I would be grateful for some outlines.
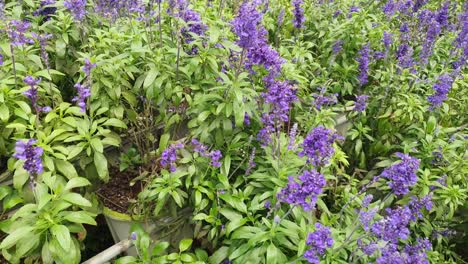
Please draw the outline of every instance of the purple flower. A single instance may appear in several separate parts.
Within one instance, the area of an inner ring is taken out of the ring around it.
[[[285,10],[286,9],[282,8],[278,15],[277,22],[278,27],[279,27],[283,24],[284,20]]]
[[[194,39],[192,35],[190,34],[194,34],[200,36],[204,35],[204,34],[207,29],[207,27],[201,20],[200,14],[192,9],[187,8],[183,10],[182,9],[180,15],[183,20],[187,23],[187,26],[182,27],[181,32],[185,39],[186,43],[191,43]]]
[[[37,140],[33,139],[29,139],[28,141],[22,141],[20,140],[16,142],[15,149],[15,153],[13,157],[24,161],[23,168],[31,175],[29,176],[37,175],[43,172],[43,166],[42,162],[41,157],[43,153],[43,149],[40,147],[36,147],[33,145],[37,143]]]
[[[256,162],[255,164],[254,160],[256,153],[256,149],[257,148],[253,147],[251,153],[249,157],[249,161],[247,169],[245,173],[247,175],[249,175],[251,171],[256,165]]]
[[[412,200],[408,203],[408,207],[411,211],[413,216],[412,216],[411,220],[414,221],[423,217],[421,210],[424,208],[429,211],[432,209],[432,194],[429,194],[420,199],[416,197],[412,196],[411,199]]]
[[[33,33],[30,34],[39,42],[40,48],[40,54],[47,68],[50,69],[49,56],[46,49],[47,43],[48,40],[52,38],[52,34],[43,34],[39,35],[33,32]]]
[[[387,51],[388,49],[389,51],[389,49],[393,42],[392,34],[387,32],[388,31],[384,31],[383,36],[383,37],[382,41]]]
[[[436,83],[434,84],[433,89],[435,92],[434,94],[428,97],[428,101],[432,104],[431,105],[430,109],[432,110],[436,108],[441,106],[443,102],[447,99],[448,95],[454,81],[454,80],[448,73],[441,75]]]
[[[305,21],[304,13],[304,9],[300,6],[304,3],[303,2],[302,0],[292,0],[292,4],[294,7],[293,13],[294,15],[294,19],[293,21],[294,27],[298,29],[302,28]]]
[[[361,239],[358,239],[357,241],[358,247],[362,249],[363,253],[369,256],[370,256],[379,248],[378,244],[374,242],[370,242],[369,244],[364,244]]]
[[[359,56],[357,60],[359,64],[359,70],[360,74],[359,75],[359,79],[360,83],[362,86],[368,83],[368,74],[369,66],[370,48],[370,44],[366,44],[359,52]]]
[[[53,109],[49,106],[44,106],[46,107],[42,107],[41,111],[44,113],[47,113],[51,111]]]
[[[73,16],[76,21],[82,21],[86,14],[86,8],[85,10],[86,4],[86,0],[65,0],[64,3],[65,8],[66,8],[71,12]]]
[[[385,241],[396,243],[400,239],[406,240],[410,232],[408,226],[412,218],[412,214],[411,210],[407,207],[398,207],[395,209],[386,208],[387,215],[382,219],[374,223],[371,228],[372,233],[377,237]]]
[[[404,195],[409,192],[409,187],[413,186],[418,180],[416,173],[419,168],[419,160],[408,155],[400,153],[395,153],[400,159],[401,157],[401,162],[393,165],[387,168],[382,172],[381,176],[389,180],[388,184],[396,195]]]
[[[73,102],[77,102],[77,104],[80,108],[81,113],[86,111],[86,98],[90,97],[91,93],[90,92],[89,86],[80,84],[81,83],[78,83],[74,86],[77,90],[77,96],[75,96],[72,100]]]
[[[26,76],[23,81],[28,85],[30,86],[30,89],[22,93],[31,100],[31,103],[36,112],[36,113],[40,113],[38,104],[37,106],[38,96],[38,92],[37,87],[40,82],[41,82],[41,78],[38,78],[36,79],[31,76]]]
[[[363,227],[365,231],[369,231],[369,225],[372,220],[377,212],[378,208],[373,208],[367,211],[367,212],[363,210],[360,210],[359,215],[359,220]]]
[[[207,146],[201,143],[196,139],[192,139],[192,141],[191,142],[194,147],[194,151],[198,153],[202,156],[205,157],[207,156],[207,152],[208,148]]]
[[[304,171],[303,174],[298,177],[299,181],[298,181],[291,176],[288,177],[288,183],[286,187],[282,189],[278,195],[278,199],[283,202],[288,203],[291,205],[295,205],[302,206],[304,210],[308,211],[312,210],[315,206],[317,200],[317,196],[321,194],[326,183],[324,176],[318,172],[314,169],[308,171]]]
[[[221,163],[219,161],[222,157],[221,151],[219,150],[214,150],[209,153],[208,156],[211,159],[210,164],[211,166],[216,167],[220,167],[221,165]]]
[[[84,72],[86,77],[90,76],[91,74],[91,70],[97,66],[96,63],[91,63],[91,61],[87,58],[85,58],[84,62],[85,62],[84,66],[82,68],[83,72]]]
[[[269,200],[265,202],[264,206],[267,210],[268,209],[271,207],[271,203]]]
[[[304,257],[309,263],[320,264],[319,256],[325,254],[325,250],[333,245],[334,242],[331,236],[330,228],[323,226],[319,223],[316,223],[315,226],[316,230],[312,233],[309,233],[306,242],[306,244],[311,247],[304,253]]]
[[[342,11],[340,10],[336,10],[333,16],[333,18],[335,18],[342,14]]]
[[[356,100],[354,110],[355,111],[360,112],[358,113],[365,111],[367,107],[367,99],[370,97],[367,95],[360,95],[356,97]]]
[[[29,38],[24,34],[29,30],[30,26],[29,22],[14,20],[12,20],[8,23],[6,32],[7,30],[8,37],[12,46],[19,46],[27,44],[32,44],[34,43],[33,39]]]
[[[373,195],[372,194],[368,194],[370,195],[367,195],[363,198],[362,203],[362,207],[367,208],[369,206],[373,199]]]
[[[139,0],[128,1],[126,0],[96,0],[95,3],[95,8],[97,12],[102,16],[116,20],[119,16],[120,17],[134,13],[138,13],[142,14],[145,13],[145,7],[143,1]]]
[[[335,55],[341,52],[343,48],[343,42],[342,40],[338,40],[333,44],[332,49],[332,50]]]
[[[3,66],[4,62],[3,58],[3,54],[0,54],[0,66]]]
[[[278,215],[275,215],[274,220],[275,223],[278,224],[280,223],[281,219]]]
[[[298,126],[297,122],[296,124],[295,122],[289,134],[290,139],[289,142],[288,146],[288,150],[292,150],[295,149],[296,143],[296,138]]]
[[[333,143],[338,139],[342,139],[343,138],[331,130],[323,127],[324,126],[320,126],[315,128],[308,134],[304,140],[303,145],[303,150],[299,154],[300,157],[307,156],[307,163],[310,163],[315,166],[322,166],[327,164],[329,159],[333,154],[335,150],[333,147]]]
[[[399,45],[396,55],[398,62],[399,66],[403,68],[408,68],[412,67],[414,63],[413,60],[413,52],[414,52],[412,47],[405,43]]]
[[[256,9],[257,5],[256,1],[252,2],[244,1],[240,7],[238,16],[232,21],[232,30],[240,39],[236,42],[241,48],[246,49],[256,46],[256,44],[259,40],[263,39],[265,34],[265,30],[259,29],[256,27],[261,27],[260,23],[262,19],[262,15]]]
[[[398,245],[394,243],[390,243],[383,247],[381,251],[381,255],[376,261],[377,264],[389,264],[400,263],[423,264],[429,264],[427,257],[426,250],[430,250],[432,247],[430,243],[427,239],[421,240],[420,238],[415,246],[406,245],[404,250],[399,250]]]
[[[173,144],[171,145],[162,152],[160,162],[161,166],[166,167],[169,165],[169,171],[171,172],[175,172],[176,170],[175,162],[177,161],[177,149],[179,149],[183,148],[183,144],[177,143],[179,144]]]
[[[349,13],[348,14],[348,18],[351,18],[353,13],[358,13],[360,11],[359,7],[355,6],[351,6],[350,9]]]
[[[136,241],[137,239],[137,233],[136,232],[132,232],[131,235],[131,239],[132,241]]]
[[[246,112],[244,115],[244,125],[249,126],[250,126],[251,122],[249,114]]]
[[[383,7],[383,12],[389,17],[393,16],[395,14],[396,8],[397,7],[395,2],[393,1],[395,0],[390,0],[386,2],[386,3]]]
[[[337,100],[338,94],[333,94],[329,96],[324,95],[326,91],[325,87],[320,87],[318,88],[320,92],[320,93],[316,94],[318,93],[311,94],[314,98],[314,103],[315,107],[317,110],[321,110],[321,107],[324,105],[332,105],[337,103]]]

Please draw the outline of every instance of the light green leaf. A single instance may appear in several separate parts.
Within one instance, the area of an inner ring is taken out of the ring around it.
[[[189,249],[192,244],[193,240],[191,239],[184,239],[180,241],[179,246],[179,251],[182,252],[187,251],[185,250]]]
[[[91,141],[91,145],[95,151],[100,152],[98,153],[103,153],[103,145],[100,139],[98,138],[92,138]]]
[[[76,178],[73,178],[69,181],[67,183],[65,187],[65,190],[70,190],[74,188],[86,186],[91,184],[90,183],[86,178],[78,177],[74,177]]]
[[[79,194],[77,193],[68,193],[66,194],[61,196],[62,199],[73,204],[84,207],[89,207],[92,205],[89,201]]]
[[[22,226],[16,229],[11,233],[2,241],[0,245],[0,249],[7,249],[15,245],[17,241],[27,236],[31,235],[31,233],[34,229],[34,227],[30,226]]]
[[[112,126],[122,128],[127,128],[126,124],[122,121],[118,119],[114,118],[111,118],[107,120],[101,125],[104,126]]]
[[[67,251],[70,249],[71,243],[71,239],[69,231],[67,227],[63,225],[54,225],[50,230],[52,234],[57,240],[62,248]]]
[[[59,159],[55,159],[55,164],[58,171],[60,172],[69,179],[71,179],[77,177],[78,177],[77,171],[71,163],[67,161]]]
[[[105,181],[107,181],[109,176],[108,171],[107,159],[106,158],[102,153],[96,152],[94,154],[94,164],[98,173],[99,177]]]
[[[67,213],[64,218],[66,220],[76,223],[93,225],[97,225],[96,221],[87,213],[83,211],[78,211],[76,212],[67,212]]]

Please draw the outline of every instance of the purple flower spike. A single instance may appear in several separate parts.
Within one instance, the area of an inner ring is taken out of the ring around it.
[[[175,162],[177,161],[177,149],[179,149],[183,148],[183,145],[179,143],[180,144],[173,144],[171,145],[166,149],[162,152],[161,157],[160,164],[165,167],[169,166],[169,171],[171,172],[175,172],[176,170]]]
[[[359,56],[357,60],[359,64],[359,79],[360,83],[362,86],[367,84],[368,82],[369,61],[370,53],[370,44],[366,44],[359,52]]]
[[[365,111],[367,107],[367,99],[370,97],[367,95],[359,95],[361,96],[357,96],[356,99],[354,110],[360,113],[361,112]]]
[[[395,154],[400,158],[401,158],[401,162],[397,164],[391,166],[387,168],[382,172],[381,176],[391,181],[388,184],[396,195],[406,195],[409,191],[409,187],[413,186],[418,180],[416,173],[419,168],[419,160],[406,154],[399,153]]]
[[[428,101],[431,103],[431,110],[441,106],[442,104],[447,98],[451,88],[454,81],[454,79],[448,74],[444,74],[439,77],[438,81],[434,84],[433,89],[435,92],[434,94],[428,97]]]
[[[316,223],[315,226],[316,230],[312,233],[309,233],[306,243],[311,248],[304,253],[304,258],[310,263],[317,264],[321,263],[320,262],[319,256],[325,254],[326,249],[332,246],[334,242],[331,236],[330,228],[323,226],[319,223]]]
[[[36,79],[31,76],[26,76],[23,81],[28,85],[30,86],[30,88],[22,94],[29,98],[33,107],[37,114],[38,113],[40,112],[40,108],[37,104],[38,98],[38,92],[37,87],[40,82],[41,82],[41,78],[38,78]]]
[[[90,97],[91,93],[90,92],[89,86],[80,84],[81,83],[78,83],[74,86],[77,90],[77,96],[75,96],[72,100],[73,102],[77,102],[77,104],[80,108],[81,113],[86,111],[86,98]]]
[[[91,63],[91,61],[87,58],[85,58],[84,63],[85,61],[85,65],[82,68],[82,69],[86,76],[90,76],[91,74],[91,70],[97,66],[97,64],[95,63]]]
[[[67,8],[72,14],[76,22],[77,21],[82,21],[84,18],[86,14],[86,8],[85,10],[86,4],[86,0],[65,0],[64,3],[65,8]]]
[[[305,21],[304,13],[304,9],[300,6],[304,3],[303,2],[302,0],[293,0],[292,4],[294,7],[294,12],[293,10],[294,16],[294,21],[293,19],[294,27],[298,29],[302,28]]]
[[[42,162],[41,157],[43,153],[43,149],[40,147],[36,147],[33,145],[37,143],[37,140],[33,139],[29,139],[28,141],[22,141],[20,140],[16,142],[15,149],[15,153],[13,157],[24,161],[23,168],[31,175],[29,176],[37,175],[43,172],[43,166]]]
[[[282,189],[280,193],[278,193],[278,199],[283,202],[293,205],[303,206],[304,210],[308,211],[312,210],[315,206],[318,196],[323,192],[323,188],[326,184],[326,181],[323,175],[318,172],[314,169],[308,171],[304,171],[303,174],[298,177],[299,182],[291,176],[288,179],[288,183],[286,187]]]
[[[300,157],[306,156],[308,158],[307,162],[315,166],[322,166],[327,164],[329,159],[334,153],[333,143],[338,139],[344,139],[331,130],[323,127],[324,126],[319,126],[307,135],[303,143],[303,150],[299,154]]]

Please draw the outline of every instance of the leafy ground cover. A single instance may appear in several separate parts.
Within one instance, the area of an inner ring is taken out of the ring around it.
[[[468,196],[467,130],[468,96],[468,4],[463,1],[409,0],[354,1],[302,0],[227,1],[223,0],[112,0],[17,0],[0,2],[0,196],[2,206],[0,250],[8,263],[79,263],[97,253],[111,238],[101,213],[123,216],[131,227],[126,235],[136,247],[134,256],[119,257],[115,263],[463,263],[467,260]]]

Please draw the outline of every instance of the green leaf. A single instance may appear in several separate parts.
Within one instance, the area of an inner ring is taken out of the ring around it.
[[[200,122],[204,122],[211,113],[210,111],[205,111],[201,112],[198,116],[198,121]]]
[[[170,244],[167,242],[160,242],[154,247],[152,251],[152,255],[155,256],[162,255],[169,246]]]
[[[9,111],[9,107],[8,109],[7,105],[2,103],[0,106],[0,120],[4,122],[7,122],[9,118],[10,113]]]
[[[94,154],[94,164],[98,173],[98,175],[102,180],[107,181],[109,176],[108,171],[108,166],[106,157],[102,154],[102,153],[96,152]]]
[[[32,250],[38,247],[40,240],[40,236],[38,235],[32,235],[24,238],[19,241],[18,241],[15,254],[16,254],[19,256],[23,256],[25,255]]]
[[[71,179],[77,177],[78,177],[77,171],[71,163],[67,161],[59,159],[55,159],[55,164],[58,171],[60,172],[69,179]]]
[[[15,245],[17,241],[27,236],[31,235],[31,233],[34,229],[34,227],[28,226],[22,226],[16,229],[11,233],[2,241],[0,245],[0,249],[7,249]]]
[[[10,187],[5,185],[1,185],[0,188],[0,200],[4,199],[5,197],[9,195],[12,191]]]
[[[26,102],[22,101],[15,101],[15,102],[26,114],[30,114],[31,113],[31,109],[29,105]]]
[[[63,225],[54,225],[50,230],[52,234],[57,240],[62,248],[67,251],[69,250],[72,242],[71,243],[71,239],[69,231],[67,227]]]
[[[61,196],[62,199],[73,204],[84,207],[89,207],[92,205],[89,201],[79,194],[75,193],[68,193],[66,194]]]
[[[118,119],[114,118],[111,118],[107,120],[101,125],[104,126],[112,126],[122,128],[127,128],[127,125],[122,121]]]
[[[214,264],[218,264],[227,259],[229,252],[229,248],[225,246],[224,246],[220,248],[209,257],[209,261],[207,262]]]
[[[125,256],[120,258],[115,261],[115,264],[131,264],[138,263],[138,262],[137,258],[136,258],[132,256]]]
[[[97,225],[96,221],[90,215],[84,211],[78,211],[76,212],[65,212],[67,213],[64,218],[64,219],[71,222],[82,224]]]
[[[189,249],[192,244],[193,240],[191,239],[184,239],[180,241],[179,246],[179,251],[182,252],[187,251],[185,250]]]
[[[159,73],[156,69],[151,69],[148,73],[144,81],[143,87],[146,88],[147,88],[153,84],[155,80]]]
[[[272,242],[268,247],[267,250],[266,263],[270,263],[273,264],[278,263],[278,250]]]
[[[170,134],[166,134],[168,133],[164,134],[163,134],[160,139],[159,144],[159,151],[162,152],[167,148],[168,142],[170,138]]]
[[[92,138],[91,141],[91,145],[95,151],[100,152],[98,153],[103,153],[103,145],[100,139],[98,138]]]
[[[74,188],[86,186],[91,184],[90,183],[86,178],[79,177],[75,177],[68,181],[65,187],[65,190],[70,190]]]

